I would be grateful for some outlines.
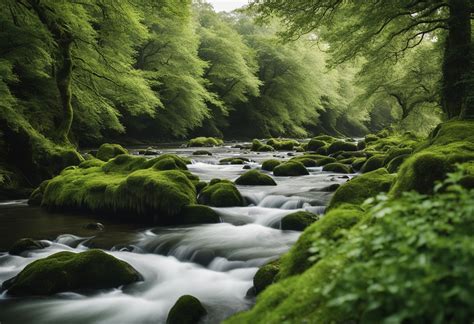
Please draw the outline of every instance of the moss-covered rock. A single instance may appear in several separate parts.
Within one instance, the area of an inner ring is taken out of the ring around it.
[[[357,142],[357,146],[358,150],[362,150],[366,148],[366,144],[365,140],[362,140]]]
[[[305,157],[304,155],[302,156],[292,157],[290,161],[294,161],[302,163],[305,167],[316,167],[317,165],[316,160],[311,158]]]
[[[327,240],[335,242],[343,237],[342,230],[347,230],[356,224],[362,219],[363,213],[361,209],[354,205],[343,205],[327,213],[316,222],[309,226],[303,233],[298,240],[292,247],[289,252],[282,257],[280,271],[277,279],[280,280],[303,272],[316,262],[320,258],[309,258],[314,255],[310,250],[315,240]]]
[[[207,147],[220,146],[224,143],[222,139],[211,137],[197,137],[188,141],[188,147]]]
[[[463,121],[452,121],[441,124],[435,129],[426,143],[418,148],[401,166],[399,170],[399,176],[391,191],[394,195],[398,196],[407,191],[414,190],[421,193],[428,194],[432,193],[435,182],[443,180],[448,172],[454,171],[456,164],[474,160],[474,121],[470,120]]]
[[[197,324],[207,313],[206,309],[202,305],[200,301],[196,297],[189,295],[182,295],[177,301],[174,305],[169,311],[166,323],[169,324]]]
[[[249,162],[249,159],[241,157],[228,157],[230,158],[225,158],[220,160],[219,163],[222,164],[240,165],[244,164],[247,162]]]
[[[274,168],[273,173],[276,176],[295,176],[308,175],[309,173],[308,171],[302,163],[294,161],[289,161],[279,165]]]
[[[367,159],[367,160],[364,164],[361,169],[361,172],[364,173],[376,170],[383,167],[386,156],[384,155],[374,155]]]
[[[380,139],[379,138],[377,135],[373,134],[369,134],[367,135],[366,135],[364,140],[366,144],[367,143],[374,142]]]
[[[346,151],[357,151],[358,149],[356,144],[350,142],[340,141],[336,141],[329,145],[328,150],[327,149],[328,154],[332,154],[337,152]]]
[[[395,158],[401,155],[410,155],[413,151],[414,150],[410,147],[392,147],[387,153],[384,161],[384,165],[386,166]]]
[[[279,259],[272,261],[259,268],[253,279],[253,283],[255,288],[256,293],[258,294],[263,291],[267,287],[273,283],[277,274],[278,274],[280,267],[280,263]]]
[[[17,241],[13,244],[9,250],[9,254],[14,255],[20,255],[24,252],[31,250],[42,249],[48,246],[49,245],[40,241],[29,238],[24,238]]]
[[[115,144],[103,143],[99,148],[96,157],[97,158],[103,161],[107,161],[119,155],[124,154],[128,154],[128,151],[120,145],[119,144]]]
[[[396,173],[405,160],[411,155],[409,154],[405,154],[407,155],[400,155],[394,158],[387,164],[386,169],[391,173]]]
[[[327,164],[331,163],[335,163],[337,160],[335,158],[331,157],[324,157],[316,160],[316,165],[319,166],[325,166]]]
[[[262,170],[271,171],[273,171],[274,168],[282,163],[281,161],[275,159],[271,159],[269,160],[265,160],[262,164]]]
[[[327,164],[323,167],[323,171],[326,171],[339,173],[343,173],[348,174],[346,173],[351,173],[351,167],[344,164],[335,162],[336,163],[331,163]]]
[[[244,200],[238,189],[236,187],[232,182],[227,180],[213,179],[209,184],[209,185],[202,190],[198,198],[199,203],[210,206],[219,207],[223,207],[244,206]]]
[[[298,141],[294,140],[281,140],[273,138],[271,138],[265,143],[268,145],[272,147],[276,150],[292,150],[297,147],[301,145]]]
[[[183,207],[178,217],[179,221],[183,224],[187,225],[196,224],[220,223],[220,218],[218,214],[211,208],[207,206],[203,205],[189,205],[184,207]]]
[[[367,158],[363,157],[364,158],[359,158],[355,159],[351,165],[352,169],[355,171],[359,171],[365,163],[367,160]]]
[[[160,157],[150,160],[129,155],[120,155],[101,166],[82,165],[76,168],[65,170],[58,176],[50,180],[44,188],[42,206],[51,209],[74,210],[84,210],[106,214],[118,215],[133,221],[150,222],[161,224],[174,224],[174,216],[178,214],[184,206],[196,203],[196,190],[194,184],[199,180],[187,171],[179,169],[162,171],[158,169],[163,161],[169,161],[169,156]],[[187,167],[182,161],[170,159],[182,167]]]
[[[343,164],[347,164],[351,165],[357,158],[356,157],[342,158],[341,157],[340,160],[338,156],[338,162]]]
[[[28,265],[15,277],[3,283],[2,289],[8,289],[8,294],[16,296],[41,295],[51,295],[59,292],[72,291],[86,289],[103,289],[112,288],[133,283],[140,280],[141,276],[134,268],[127,263],[116,258],[100,250],[90,250],[82,253],[62,252],[56,253],[46,258],[35,261]]]
[[[208,185],[208,183],[204,181],[200,181],[196,183],[195,186],[197,194],[199,194],[202,190],[203,189]]]
[[[212,153],[210,151],[204,150],[199,150],[195,151],[191,154],[196,156],[205,155],[212,156]]]
[[[277,185],[273,178],[257,170],[250,170],[243,174],[234,181],[238,185],[247,185],[260,186],[258,185],[265,186],[273,186]]]
[[[334,142],[338,141],[338,139],[329,135],[320,135],[313,138],[314,140],[318,140],[323,141],[329,144],[333,143]]]
[[[319,219],[318,215],[305,211],[297,211],[299,212],[292,213],[283,217],[281,221],[281,229],[286,230],[303,231],[307,227]]]
[[[315,153],[322,155],[328,155],[328,144],[327,146],[321,147],[316,150]]]
[[[326,146],[326,142],[324,141],[313,138],[308,142],[306,150],[309,151],[317,151],[319,148],[324,147]]]
[[[328,206],[328,211],[343,204],[353,204],[358,205],[363,203],[368,198],[375,196],[380,193],[389,191],[396,177],[395,175],[389,173],[386,169],[382,168],[377,170],[360,175],[353,178],[339,187],[334,194]]]

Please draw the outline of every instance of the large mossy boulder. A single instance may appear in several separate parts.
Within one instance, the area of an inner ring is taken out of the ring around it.
[[[325,165],[324,164],[323,171],[341,173],[345,173],[343,174],[351,173],[351,167],[342,163],[334,162],[336,163],[329,163]]]
[[[285,230],[304,231],[306,227],[307,227],[319,219],[319,216],[310,212],[304,211],[299,211],[285,216],[281,220],[281,230]]]
[[[207,147],[220,146],[224,143],[222,139],[211,137],[197,137],[197,138],[190,139],[188,143],[188,147]]]
[[[387,156],[378,154],[374,155],[367,159],[367,160],[362,167],[360,171],[364,173],[376,170],[380,168],[384,167],[384,162]]]
[[[328,210],[335,208],[342,204],[353,204],[358,205],[363,203],[368,198],[375,196],[380,193],[389,191],[396,177],[396,175],[388,173],[386,169],[382,168],[377,170],[360,175],[353,178],[339,187],[334,194],[328,206]]]
[[[391,191],[395,196],[399,196],[404,192],[414,190],[420,193],[427,194],[431,194],[435,183],[444,179],[447,173],[454,171],[457,163],[461,163],[474,160],[474,121],[470,120],[463,121],[452,121],[441,124],[435,129],[428,140],[403,162],[398,172],[399,176]]]
[[[273,186],[277,185],[273,178],[257,170],[250,170],[238,177],[234,182],[238,185],[243,185],[264,186]]]
[[[273,283],[279,271],[280,267],[280,263],[279,259],[272,261],[259,268],[253,279],[254,288],[256,293],[258,294],[263,291],[267,287]]]
[[[48,246],[49,246],[49,244],[36,240],[29,238],[24,238],[17,241],[13,244],[9,250],[9,254],[14,255],[18,255],[18,256],[25,252],[32,250],[42,249]]]
[[[192,205],[184,206],[181,211],[177,218],[181,224],[185,225],[200,224],[205,224],[220,223],[220,218],[218,214],[211,208],[207,206],[203,205],[199,205],[195,204],[197,205]]]
[[[200,192],[198,199],[199,203],[210,206],[217,207],[225,207],[244,206],[244,199],[237,188],[236,188],[235,184],[228,180],[214,179]]]
[[[132,221],[147,222],[158,224],[175,224],[175,218],[184,206],[196,203],[196,192],[195,185],[199,179],[184,169],[187,165],[179,157],[168,155],[149,160],[145,158],[128,155],[120,155],[106,163],[93,160],[86,161],[77,167],[66,169],[58,176],[50,180],[44,188],[41,205],[51,210],[82,210],[106,214],[117,215]],[[175,165],[176,169],[162,171],[163,163]]]
[[[250,160],[246,158],[242,157],[228,157],[230,158],[225,158],[220,160],[219,163],[222,164],[238,165],[242,165],[246,163],[246,162],[250,162]]]
[[[3,283],[2,288],[8,290],[8,294],[15,296],[50,295],[61,292],[89,289],[107,289],[129,284],[140,280],[141,276],[131,265],[112,256],[100,250],[90,250],[82,253],[64,252],[60,252],[39,260],[35,261],[28,265],[15,277]]]
[[[316,160],[312,158],[308,157],[307,157],[304,155],[301,156],[293,157],[290,161],[300,162],[301,163],[306,167],[316,167],[317,165]]]
[[[270,160],[265,160],[262,164],[262,170],[271,171],[273,171],[274,168],[282,163],[281,161],[274,159],[268,159]]]
[[[363,211],[358,206],[352,205],[342,205],[341,207],[330,211],[307,228],[292,247],[288,253],[281,258],[280,269],[277,279],[280,280],[303,272],[316,262],[321,257],[311,251],[314,242],[319,240],[326,243],[335,244],[343,235],[343,231],[349,229],[358,223],[363,218]]]
[[[166,324],[196,324],[208,313],[201,303],[196,297],[189,295],[182,295],[170,310],[168,314]]]
[[[272,147],[276,150],[285,151],[290,151],[296,149],[296,148],[302,146],[300,145],[302,144],[295,140],[291,140],[279,139],[271,138],[265,143],[268,145]]]
[[[289,161],[279,165],[274,168],[273,173],[276,176],[297,176],[308,175],[309,173],[305,166],[301,163],[296,161]]]
[[[306,149],[308,151],[316,151],[322,147],[324,147],[327,145],[325,141],[320,140],[313,138],[308,142]]]
[[[340,141],[336,141],[329,145],[327,152],[328,154],[332,154],[337,152],[346,151],[357,151],[358,149],[356,144],[350,142]]]
[[[331,157],[323,157],[321,158],[316,160],[316,165],[319,166],[325,166],[327,164],[331,163],[335,163],[337,160],[335,158]]]
[[[99,148],[97,152],[96,157],[98,159],[106,162],[111,159],[119,155],[124,154],[128,154],[128,151],[120,145],[119,144],[115,144],[103,143]]]
[[[257,139],[254,139],[252,142],[251,150],[253,151],[262,152],[267,152],[274,151],[274,148],[271,146],[267,144],[264,144]]]

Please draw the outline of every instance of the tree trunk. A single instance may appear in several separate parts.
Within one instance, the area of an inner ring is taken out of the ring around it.
[[[65,23],[58,17],[54,17],[54,13],[50,14],[51,9],[44,7],[39,0],[29,0],[29,3],[42,23],[50,32],[57,45],[56,69],[55,77],[61,103],[62,111],[62,117],[57,129],[57,136],[60,140],[67,141],[68,135],[72,124],[73,116],[73,111],[71,103],[72,94],[71,89],[72,64],[71,49],[73,39],[73,35]]]
[[[469,77],[472,77],[471,54],[471,43],[470,0],[449,0],[450,14],[448,22],[448,33],[446,41],[443,65],[443,84],[442,101],[443,109],[449,119],[456,117],[465,117],[474,116],[472,101],[469,104],[468,95],[470,90],[469,83]]]

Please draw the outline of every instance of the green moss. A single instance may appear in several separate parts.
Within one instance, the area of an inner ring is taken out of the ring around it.
[[[249,159],[248,159],[241,157],[232,157],[228,158],[225,158],[220,160],[219,163],[222,164],[240,165],[245,164],[245,162],[249,162]]]
[[[301,145],[298,141],[294,140],[281,140],[272,138],[267,141],[266,144],[272,147],[276,150],[292,150]]]
[[[273,171],[274,168],[282,163],[281,161],[275,159],[271,159],[269,160],[265,160],[262,164],[262,169],[268,171]]]
[[[197,194],[199,194],[202,190],[203,189],[208,185],[208,183],[204,181],[200,181],[196,183],[195,186]]]
[[[340,163],[353,165],[351,164],[358,158],[354,157],[349,157],[351,158],[344,158],[338,159],[339,164]]]
[[[274,148],[272,146],[265,144],[263,144],[263,145],[259,147],[256,151],[261,152],[267,152],[274,151]]]
[[[42,182],[39,187],[34,190],[31,194],[28,200],[28,204],[31,206],[40,206],[43,199],[43,194],[46,187],[49,182],[49,180],[46,180]]]
[[[317,166],[316,160],[307,157],[303,155],[304,156],[298,156],[290,159],[290,161],[293,161],[301,163],[306,167],[313,167]]]
[[[454,171],[456,163],[462,163],[474,159],[474,121],[451,121],[446,123],[439,125],[427,142],[415,151],[416,152],[404,161],[399,170],[399,176],[391,191],[392,194],[399,196],[404,192],[414,190],[420,193],[431,194],[435,183],[445,178],[448,172]]]
[[[360,175],[353,178],[339,187],[334,194],[328,206],[328,210],[335,208],[342,204],[348,203],[358,205],[363,203],[366,199],[377,195],[382,192],[388,192],[396,176],[390,173],[385,169],[382,168],[377,170]]]
[[[273,173],[276,176],[295,176],[308,175],[309,173],[308,171],[302,163],[294,161],[289,161],[279,165],[274,168]]]
[[[359,171],[365,163],[367,160],[368,159],[364,157],[362,158],[358,158],[354,160],[351,166],[354,171]]]
[[[362,140],[358,142],[357,145],[358,150],[362,150],[366,148],[366,141],[364,140]]]
[[[259,268],[253,279],[253,283],[255,288],[256,293],[258,294],[263,291],[263,290],[274,282],[275,278],[279,271],[280,267],[280,262],[278,259],[270,262]]]
[[[400,155],[394,158],[388,163],[386,167],[389,172],[392,173],[396,173],[402,164],[410,155],[411,154],[407,154],[405,155]]]
[[[9,254],[14,255],[20,255],[24,252],[30,250],[42,249],[46,247],[47,245],[38,240],[34,240],[30,238],[24,238],[15,242],[11,247],[9,251]]]
[[[413,149],[409,147],[402,148],[398,147],[392,147],[387,153],[386,157],[384,161],[384,165],[388,165],[393,159],[401,155],[410,155],[413,151]]]
[[[348,174],[346,173],[351,173],[351,168],[348,166],[344,164],[335,162],[336,163],[331,163],[327,164],[323,167],[323,171],[335,172],[339,173],[343,173]]]
[[[234,181],[238,185],[251,185],[256,186],[260,185],[267,186],[274,186],[277,184],[276,183],[273,179],[273,178],[257,170],[250,170],[243,174]]]
[[[206,205],[217,207],[224,207],[243,206],[245,201],[236,187],[233,183],[227,180],[213,179],[209,184],[209,185],[202,190],[198,198],[199,203]]]
[[[206,147],[219,146],[223,145],[223,140],[218,138],[210,137],[197,137],[197,138],[190,139],[188,143],[188,147]]]
[[[28,265],[15,277],[7,282],[3,288],[8,289],[8,293],[15,296],[36,295],[51,295],[59,292],[79,290],[80,289],[101,289],[112,288],[132,283],[140,280],[140,275],[132,266],[100,250],[90,250],[82,253],[62,252],[56,253],[46,258],[35,261]]]
[[[364,173],[376,170],[381,168],[384,166],[384,162],[387,156],[383,155],[374,155],[367,159],[367,160],[364,164],[361,169],[361,172]]]
[[[330,145],[326,145],[326,146],[318,148],[315,152],[318,154],[323,155],[328,155],[328,146]]]
[[[92,167],[102,167],[105,163],[105,162],[96,158],[92,158],[90,159],[85,161],[79,164],[79,168],[83,168],[84,169]]]
[[[292,213],[283,217],[281,221],[281,229],[286,230],[303,231],[307,227],[319,219],[317,215],[310,212],[304,211],[297,211],[299,212]]]
[[[316,259],[309,259],[313,254],[310,249],[315,241],[320,240],[329,240],[331,245],[343,237],[343,230],[347,230],[359,222],[362,218],[363,213],[361,209],[353,205],[341,205],[341,207],[330,211],[307,228],[290,250],[290,251],[281,258],[281,267],[278,276],[278,280],[302,273],[315,263]]]
[[[366,135],[364,140],[366,144],[367,143],[374,142],[380,139],[379,138],[377,135],[371,134],[367,134],[369,135]]]
[[[313,138],[315,140],[319,140],[327,143],[330,144],[336,141],[338,141],[338,139],[334,137],[327,135],[320,135]]]
[[[220,223],[220,218],[218,214],[211,208],[207,206],[203,205],[189,205],[183,207],[178,217],[181,223],[186,225],[195,224],[216,223]]]
[[[120,145],[119,144],[115,144],[103,143],[99,148],[96,157],[97,158],[103,161],[107,161],[119,155],[124,154],[128,154],[128,151]]]
[[[186,170],[175,170],[159,171],[154,168],[156,163],[168,159],[166,158],[148,161],[144,158],[127,155],[121,155],[106,163],[101,167],[80,168],[64,171],[58,176],[49,181],[44,189],[42,205],[50,209],[83,210],[108,214],[118,214],[135,221],[144,221],[162,224],[173,223],[173,216],[178,214],[183,206],[196,203],[196,188],[191,180],[196,181]]]
[[[206,309],[204,308],[199,300],[193,296],[189,295],[185,295],[180,297],[170,311],[169,311],[166,323],[169,324],[195,324],[199,322],[207,313]]]
[[[307,145],[307,151],[315,151],[322,147],[326,146],[326,142],[324,141],[313,138],[313,139],[310,140]]]
[[[341,141],[337,141],[329,145],[328,150],[327,149],[328,154],[331,154],[342,151],[357,151],[357,145],[353,143]]]
[[[196,150],[198,151],[194,151],[192,154],[196,156],[201,155],[205,155],[212,156],[212,153],[206,150]]]
[[[323,166],[330,163],[335,163],[337,160],[335,158],[331,157],[324,157],[317,160],[316,161],[316,165],[319,166]]]

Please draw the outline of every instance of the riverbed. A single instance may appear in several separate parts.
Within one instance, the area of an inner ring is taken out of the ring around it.
[[[283,216],[301,210],[305,210],[322,215],[332,194],[322,190],[332,184],[346,182],[349,176],[325,172],[320,167],[308,168],[310,175],[297,177],[273,177],[278,186],[237,186],[249,205],[244,207],[214,208],[221,217],[221,223],[173,227],[149,227],[115,221],[100,215],[49,213],[38,207],[29,207],[25,200],[0,202],[0,252],[0,277],[0,283],[16,275],[29,263],[60,251],[80,252],[92,248],[101,248],[116,257],[129,263],[143,275],[143,281],[117,289],[78,293],[74,292],[61,293],[50,297],[13,298],[3,294],[0,298],[0,323],[164,323],[169,310],[180,296],[187,294],[197,297],[209,312],[203,323],[218,323],[232,314],[250,308],[255,300],[251,291],[253,278],[259,267],[285,253],[297,240],[301,232],[280,230],[280,222]],[[234,180],[245,171],[242,165],[219,165],[219,160],[228,157],[244,157],[252,161],[248,165],[252,168],[260,168],[262,162],[268,158],[289,159],[295,152],[278,152],[258,153],[234,148],[236,142],[223,147],[207,148],[213,156],[195,156],[191,154],[198,149],[169,147],[158,149],[163,153],[174,153],[192,159],[193,164],[188,165],[189,170],[206,182],[214,178]],[[30,251],[22,256],[14,256],[5,252],[18,238],[29,237],[43,240],[51,245],[44,249]],[[85,224],[101,222],[106,228],[102,231],[86,229]],[[138,154],[138,149],[132,149],[131,153]]]

